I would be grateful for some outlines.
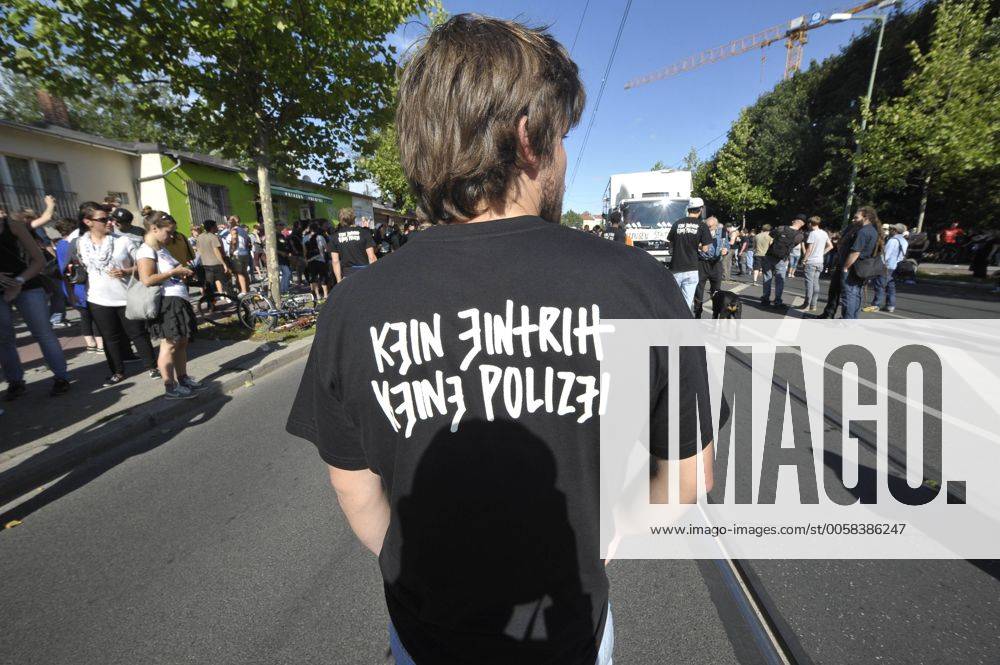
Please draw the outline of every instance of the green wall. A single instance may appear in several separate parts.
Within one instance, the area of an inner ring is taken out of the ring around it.
[[[228,189],[230,212],[239,216],[251,229],[258,219],[254,202],[257,191],[257,185],[245,181],[240,173],[199,164],[185,162],[181,159],[183,166],[164,178],[170,214],[177,220],[179,229],[189,236],[192,224],[191,213],[188,197],[187,181],[193,181],[224,186]],[[316,192],[332,199],[332,203],[315,202],[315,216],[328,219],[336,225],[340,208],[352,208],[353,200],[350,193],[318,186],[309,187],[300,182],[289,186],[299,189]],[[298,206],[302,201],[298,199],[286,199],[290,219],[297,219]],[[160,155],[164,173],[177,163],[166,155]],[[204,220],[194,220],[196,224]]]
[[[228,190],[230,214],[235,214],[251,226],[256,220],[256,209],[254,203],[255,187],[244,181],[240,173],[182,161],[183,166],[164,178],[170,214],[177,220],[179,229],[189,236],[192,224],[191,213],[188,197],[187,182],[194,181],[225,186]],[[164,172],[175,166],[176,162],[166,155],[161,155],[162,168]],[[204,220],[194,220],[199,223]]]

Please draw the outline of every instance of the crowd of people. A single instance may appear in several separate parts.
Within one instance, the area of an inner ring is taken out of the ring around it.
[[[668,240],[671,247],[670,269],[696,319],[701,317],[706,296],[711,297],[736,275],[743,276],[751,286],[762,286],[761,307],[783,308],[785,281],[800,276],[804,279],[804,300],[796,309],[815,318],[856,318],[860,312],[896,311],[896,287],[898,283],[916,284],[917,260],[909,257],[911,239],[922,253],[928,234],[913,234],[903,223],[883,224],[873,206],[861,206],[845,229],[829,228],[820,217],[797,213],[784,225],[743,226],[721,224],[716,216],[705,216],[705,203],[698,197],[690,199],[687,216],[669,225]],[[970,259],[973,277],[987,277],[987,266],[995,260],[1000,246],[996,233],[977,233],[965,247],[964,256]],[[630,245],[626,226],[617,211],[611,212],[606,228],[585,226],[580,230]],[[954,222],[937,234],[938,253],[959,247],[965,232]],[[824,309],[819,311],[822,275],[830,278]],[[872,298],[866,306],[863,301],[867,292]]]
[[[113,387],[139,372],[163,383],[165,399],[192,399],[203,384],[187,373],[187,349],[197,330],[192,288],[200,288],[199,298],[223,292],[235,298],[249,291],[254,281],[266,281],[267,267],[264,226],[258,222],[251,230],[236,214],[221,220],[202,220],[187,237],[168,213],[144,207],[140,222],[114,198],[80,204],[76,218],[55,219],[55,200],[47,195],[42,213],[27,209],[11,214],[0,208],[0,362],[7,385],[3,400],[12,402],[28,392],[15,338],[14,309],[19,312],[55,379],[49,392],[53,397],[66,393],[71,387],[65,354],[55,331],[72,325],[66,313],[75,309],[85,352],[104,355],[109,372],[101,387]],[[414,222],[381,224],[373,230],[367,217],[356,224],[354,209],[340,209],[336,226],[325,219],[301,220],[289,225],[277,220],[276,253],[282,293],[289,290],[294,280],[308,287],[322,301],[337,282],[401,247],[419,228]],[[146,315],[134,312],[147,299]],[[142,369],[130,372],[128,366],[134,362]]]

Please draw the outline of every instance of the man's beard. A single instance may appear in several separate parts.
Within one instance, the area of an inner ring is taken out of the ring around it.
[[[563,180],[557,179],[554,174],[545,177],[542,183],[541,198],[540,203],[539,216],[545,220],[557,224],[561,222],[562,208],[563,198],[565,190],[565,184]]]

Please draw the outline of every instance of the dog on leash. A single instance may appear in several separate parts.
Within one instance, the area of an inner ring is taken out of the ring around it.
[[[720,290],[715,293],[712,297],[713,311],[713,319],[742,319],[742,304],[737,294],[730,291]]]

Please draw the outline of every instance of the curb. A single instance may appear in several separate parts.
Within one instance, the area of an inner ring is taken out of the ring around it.
[[[84,434],[74,436],[57,444],[44,444],[23,451],[0,464],[0,505],[5,504],[38,487],[70,471],[75,467],[131,438],[184,415],[190,410],[187,401],[170,402],[154,400],[132,412],[123,411],[124,415],[112,422]],[[203,393],[201,404],[235,392],[242,387],[252,385],[254,381],[309,354],[314,337],[310,336],[264,356],[256,362],[236,368]]]
[[[980,289],[992,289],[996,283],[986,282],[987,283],[958,280],[944,279],[939,279],[933,276],[924,276],[917,274],[917,285],[922,284],[930,284],[944,286],[955,286],[968,287]],[[990,278],[994,282],[993,278],[995,275]]]

